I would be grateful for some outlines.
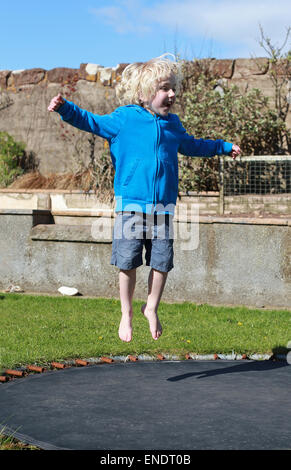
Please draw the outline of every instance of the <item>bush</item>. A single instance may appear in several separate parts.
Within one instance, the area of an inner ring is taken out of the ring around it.
[[[181,120],[188,132],[197,138],[212,139],[220,139],[238,144],[241,148],[243,155],[262,155],[279,154],[284,152],[281,145],[283,135],[290,133],[284,121],[278,117],[276,111],[270,108],[268,99],[257,89],[252,89],[244,94],[240,93],[236,85],[227,86],[205,73],[200,73],[195,80],[195,86],[191,86],[191,92],[184,92],[181,101],[183,111]],[[193,159],[189,157],[179,158],[180,172],[180,189],[185,191],[194,190],[198,191],[205,190],[218,190],[218,159]]]
[[[20,161],[24,158],[25,152],[25,144],[17,142],[6,132],[0,132],[0,187],[6,187],[10,185],[17,177],[23,173],[23,170],[20,166]]]

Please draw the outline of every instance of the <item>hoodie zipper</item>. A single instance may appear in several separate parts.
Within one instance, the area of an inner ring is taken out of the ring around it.
[[[156,187],[159,169],[159,165],[158,152],[160,141],[160,125],[158,121],[158,118],[155,114],[155,122],[157,134],[156,145],[156,168],[154,181],[153,196],[152,198],[153,202],[153,210],[156,206]]]

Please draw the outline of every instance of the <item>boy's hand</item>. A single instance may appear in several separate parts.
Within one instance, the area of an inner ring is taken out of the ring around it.
[[[234,144],[232,148],[232,151],[230,152],[230,156],[235,160],[237,157],[238,156],[241,154],[241,150],[239,146]]]
[[[48,111],[53,112],[58,110],[60,106],[62,106],[65,102],[65,101],[62,97],[60,93],[52,99],[48,108]]]

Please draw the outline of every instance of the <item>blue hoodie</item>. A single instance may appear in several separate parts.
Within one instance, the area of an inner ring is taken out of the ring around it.
[[[97,115],[81,109],[72,102],[66,101],[57,111],[64,121],[82,130],[93,133],[108,140],[112,161],[115,171],[114,188],[116,203],[115,211],[132,211],[148,213],[159,212],[166,212],[174,214],[174,210],[178,193],[178,152],[184,155],[196,157],[211,157],[215,155],[228,154],[232,151],[232,144],[219,140],[210,140],[196,139],[187,133],[176,114],[169,113],[167,117],[152,114],[142,107],[137,105],[119,106],[113,113],[105,115]]]

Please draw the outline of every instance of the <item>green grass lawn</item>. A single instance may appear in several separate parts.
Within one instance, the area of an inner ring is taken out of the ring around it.
[[[284,349],[291,340],[291,311],[277,310],[250,309],[243,307],[218,307],[192,304],[187,302],[174,304],[160,303],[159,317],[163,327],[163,334],[157,342],[152,339],[146,320],[140,312],[142,302],[134,301],[133,340],[129,343],[123,343],[118,336],[118,329],[120,318],[120,301],[113,299],[70,297],[57,297],[38,295],[14,294],[0,294],[0,370],[35,363],[43,366],[53,360],[59,361],[77,358],[99,357],[103,355],[154,354],[160,353],[184,356],[186,353],[207,354],[229,354],[233,352],[237,354],[270,354],[276,349]]]
[[[96,299],[77,297],[56,297],[50,296],[2,293],[0,297],[0,372],[8,368],[15,368],[29,364],[45,365],[53,361],[63,361],[78,358],[99,357],[103,355],[154,354],[160,353],[183,356],[187,353],[206,354],[228,354],[233,352],[239,354],[272,354],[273,350],[284,351],[291,338],[291,311],[249,309],[244,307],[219,307],[192,304],[187,302],[174,304],[160,303],[159,315],[163,328],[163,335],[157,342],[152,339],[147,322],[140,312],[142,302],[134,301],[133,335],[132,343],[123,343],[118,336],[118,329],[120,318],[120,301],[113,299]],[[5,429],[0,430],[0,450],[31,450],[36,448],[32,446],[27,446],[16,440],[11,436],[5,436]]]

